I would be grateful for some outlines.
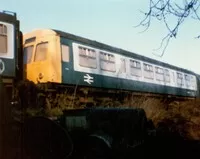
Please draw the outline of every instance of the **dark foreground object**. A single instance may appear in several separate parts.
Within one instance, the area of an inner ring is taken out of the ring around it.
[[[146,115],[143,109],[133,109],[100,108],[96,109],[92,109],[70,110],[66,111],[62,117],[54,121],[41,117],[32,118],[26,121],[24,127],[24,142],[26,155],[31,159],[62,159],[69,158],[74,159],[78,158],[93,159],[112,159],[153,158],[183,158],[192,158],[200,157],[200,146],[198,141],[186,141],[175,133],[171,133],[167,127],[165,126],[155,129],[152,123],[147,120]]]

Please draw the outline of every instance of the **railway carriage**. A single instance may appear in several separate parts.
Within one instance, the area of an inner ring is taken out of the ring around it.
[[[130,52],[95,41],[60,31],[47,29],[42,29],[33,31],[24,35],[24,52],[25,78],[26,78],[37,83],[49,83],[69,85],[75,85],[81,87],[83,86],[97,88],[101,88],[117,90],[126,90],[138,92],[146,92],[160,94],[180,96],[195,97],[198,95],[197,82],[196,76],[193,72],[180,68],[161,62]]]
[[[20,43],[21,42],[22,35],[19,29],[19,21],[18,21],[15,13],[3,11],[4,12],[0,12],[0,75],[2,78],[4,83],[9,83],[11,84],[13,79],[17,77],[19,78],[22,73],[22,64],[20,64],[20,60],[22,55],[20,51],[21,51],[21,47]],[[21,73],[19,71],[20,69]]]

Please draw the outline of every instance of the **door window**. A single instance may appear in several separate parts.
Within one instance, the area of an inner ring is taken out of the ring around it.
[[[67,62],[69,62],[69,46],[65,45],[62,44],[61,46],[62,60],[62,61]]]

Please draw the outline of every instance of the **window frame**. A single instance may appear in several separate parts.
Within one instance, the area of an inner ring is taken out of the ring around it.
[[[122,57],[120,59],[120,72],[122,73],[126,73],[127,71],[127,69],[126,66],[127,68],[126,63],[126,59]]]
[[[155,77],[156,81],[163,81],[161,82],[165,81],[164,72],[164,68],[159,66],[154,66],[155,72]]]
[[[184,74],[184,78],[186,86],[186,87],[190,87],[191,85],[191,76],[187,74]]]
[[[170,76],[170,70],[168,68],[164,68],[163,72],[164,70],[164,81],[168,83],[172,82],[171,81]]]
[[[47,59],[48,49],[49,42],[47,41],[43,42],[41,42],[36,44],[35,50],[34,54],[35,52],[34,57],[34,62],[41,62],[46,60]],[[38,46],[42,44],[47,44],[47,51],[45,53],[45,58],[41,59],[43,60],[39,59],[41,60],[36,60],[37,52]]]
[[[130,59],[130,68],[140,69],[141,71],[141,62],[136,60]],[[139,65],[138,66],[138,64],[139,64]]]
[[[78,52],[79,62],[78,62],[81,67],[89,68],[93,69],[97,69],[97,54],[96,50],[88,47],[82,46],[78,46]],[[84,65],[81,63],[80,62],[80,57],[89,60],[87,59],[91,59],[91,60],[95,61],[95,65],[94,66],[90,65],[88,66]],[[85,50],[85,51],[84,55],[81,50],[81,49],[84,50]],[[90,52],[91,50],[92,54],[91,56]]]
[[[177,84],[180,86],[184,86],[184,77],[183,73],[177,72]],[[181,80],[181,83],[178,81]],[[180,77],[180,75],[181,75],[181,76]]]
[[[153,65],[145,63],[143,63],[143,67],[144,71],[150,72],[154,72],[153,69]]]
[[[101,70],[111,72],[116,72],[116,60],[115,55],[111,54],[113,53],[109,53],[102,51],[99,52],[100,67]],[[102,62],[107,63],[105,64],[110,64],[114,65],[114,69],[113,70],[109,69],[102,68]]]
[[[61,42],[61,56],[62,62],[69,62],[70,60],[70,49],[69,45],[65,44],[62,44]],[[64,55],[63,57],[64,52],[63,54],[63,47],[67,47],[67,55]]]
[[[164,75],[164,69],[160,67],[156,66],[155,67],[155,73],[157,74]],[[161,70],[162,70],[162,71],[161,72]]]
[[[25,53],[25,49],[31,47],[32,47],[32,53],[31,51],[30,59],[29,58],[26,58],[30,60],[28,60],[26,62],[27,63],[24,63],[25,62],[24,57],[24,56],[23,54],[23,64],[24,64],[28,64],[32,62],[32,59],[34,51],[34,45],[32,44],[33,45],[25,46],[23,49],[23,53],[24,55]],[[29,56],[25,56],[27,57]]]

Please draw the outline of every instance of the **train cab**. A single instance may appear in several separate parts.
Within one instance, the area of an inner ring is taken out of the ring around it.
[[[45,82],[61,83],[61,54],[60,37],[53,30],[43,29],[45,30],[40,29],[42,30],[35,30],[29,33],[25,34],[24,33],[23,39],[24,57],[23,62],[24,60],[24,79],[28,79],[34,82],[35,83],[47,83]]]

